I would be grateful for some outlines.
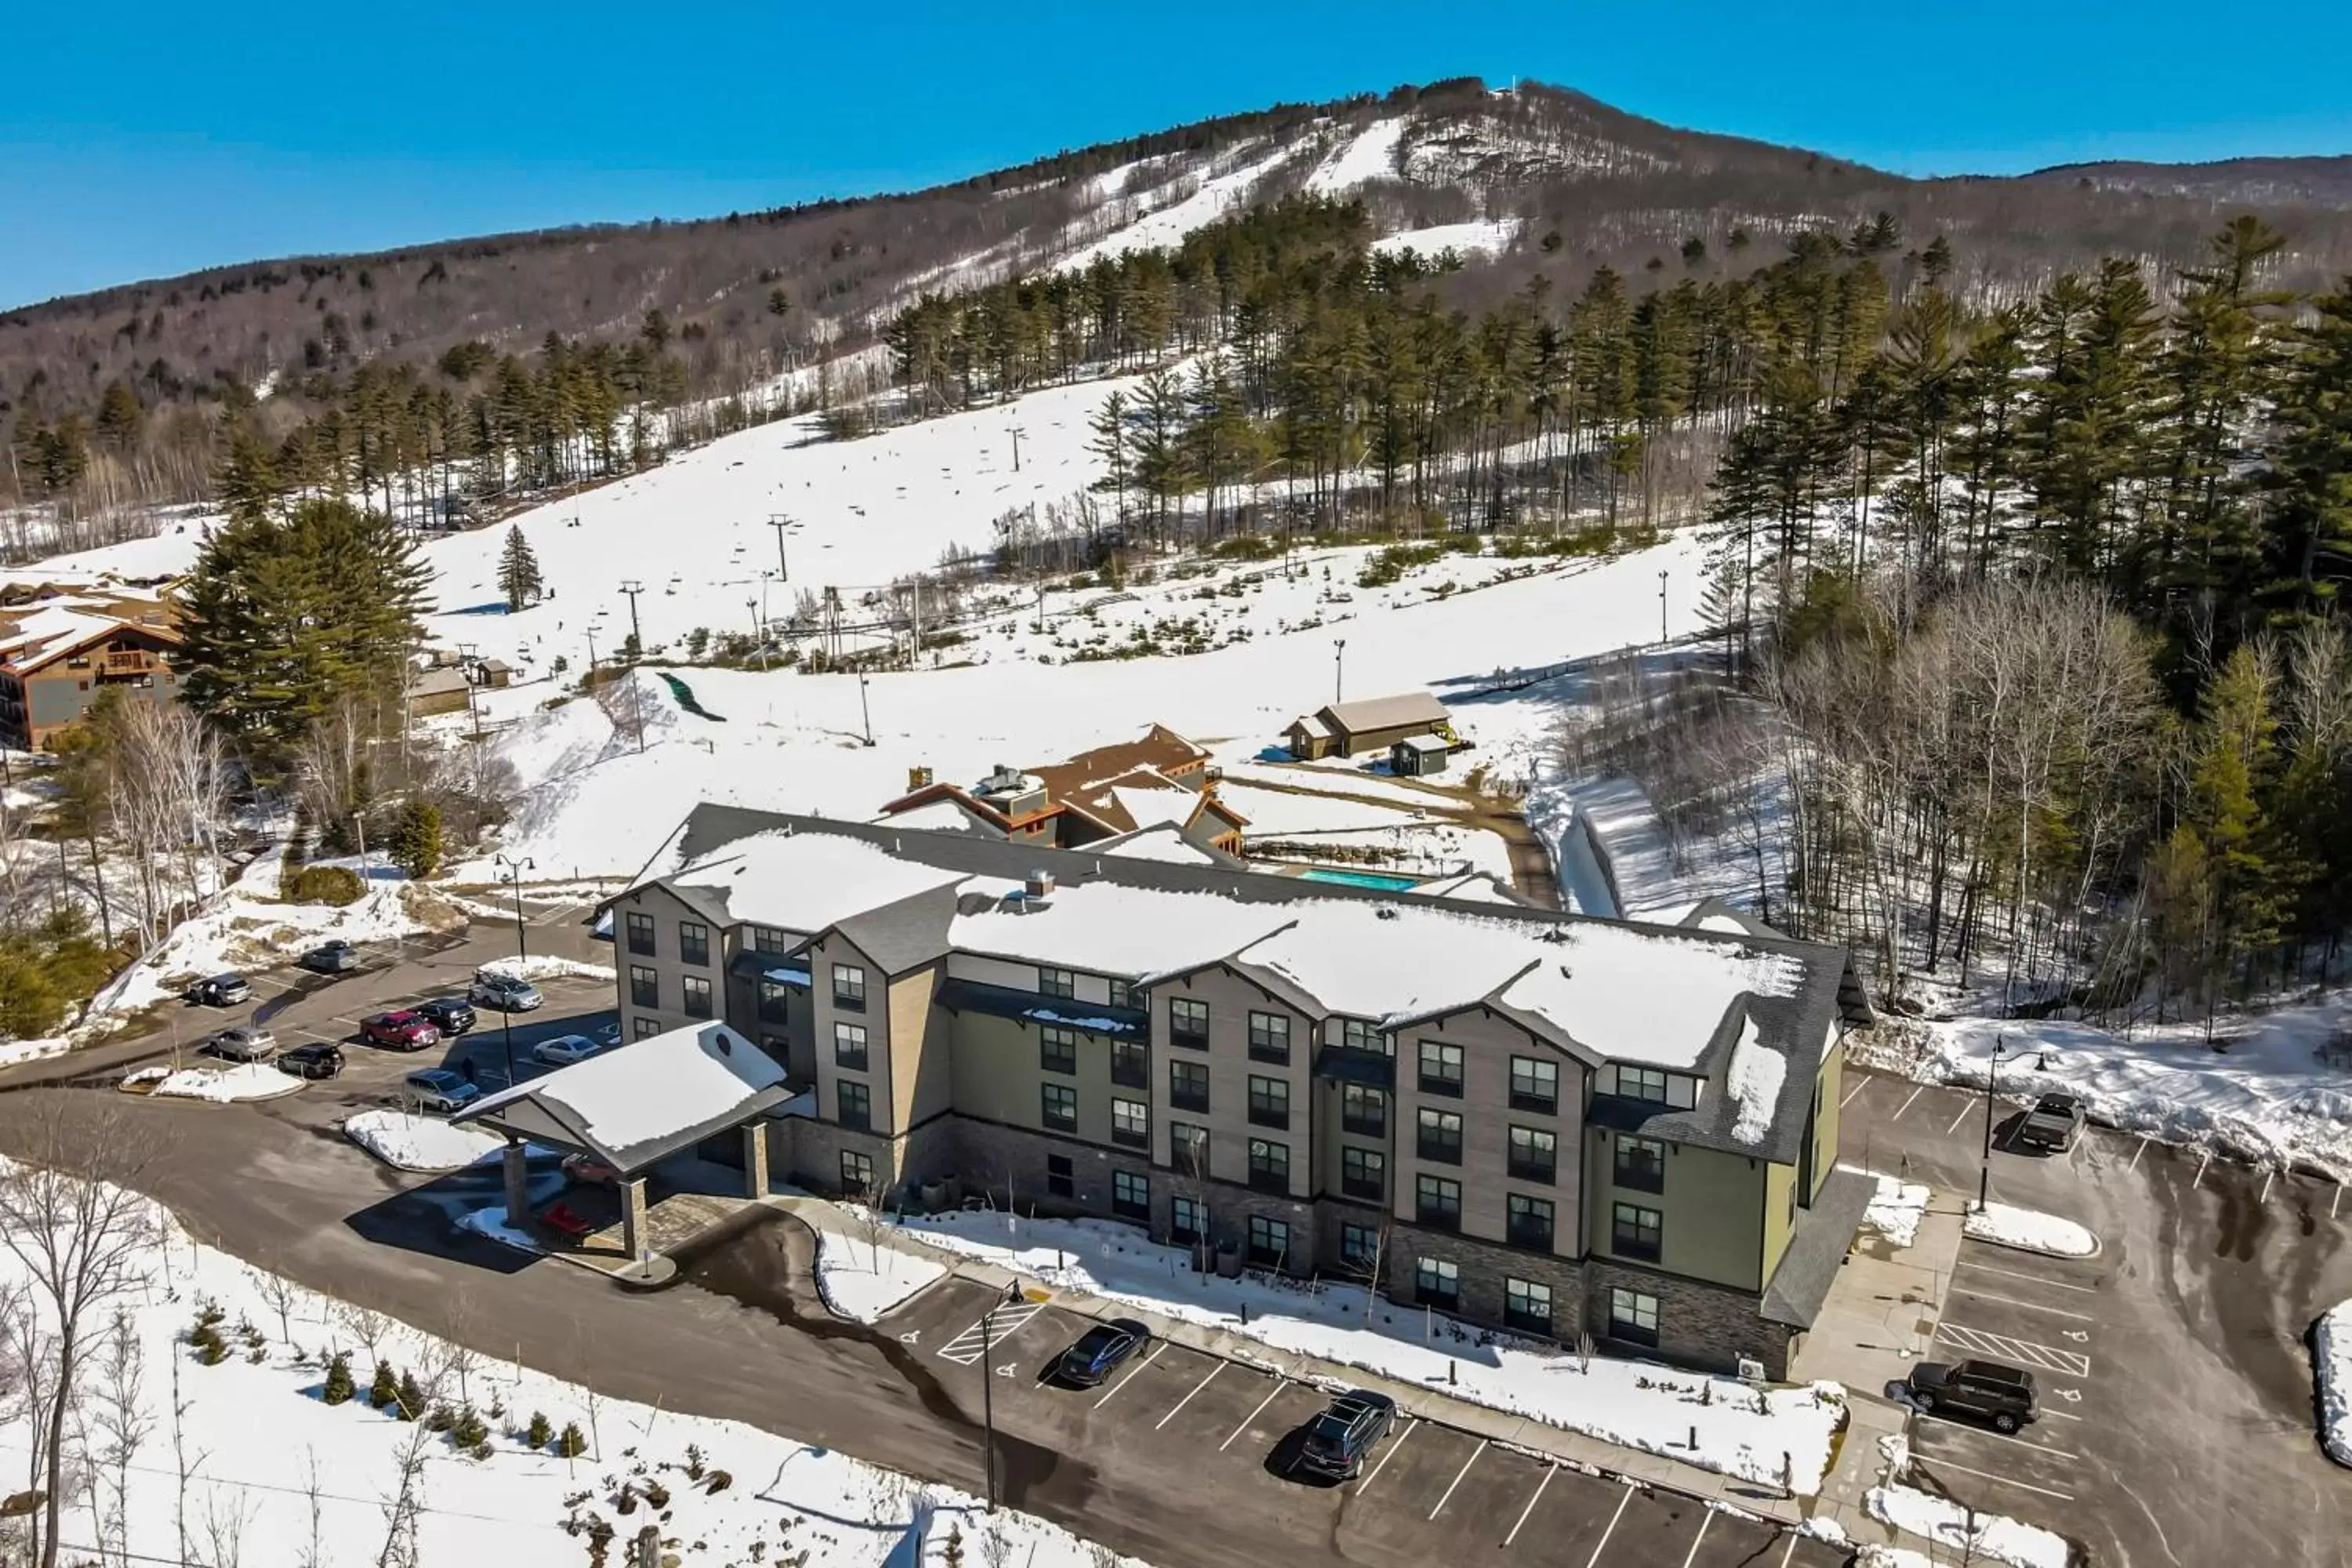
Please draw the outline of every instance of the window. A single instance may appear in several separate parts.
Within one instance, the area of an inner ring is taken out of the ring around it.
[[[1150,1108],[1146,1101],[1114,1097],[1111,1102],[1112,1115],[1112,1138],[1115,1142],[1136,1147],[1148,1147],[1150,1141]]]
[[[1076,1132],[1077,1119],[1077,1093],[1072,1086],[1057,1083],[1047,1083],[1041,1086],[1043,1124],[1047,1130],[1066,1132]]]
[[[870,1155],[863,1152],[845,1150],[841,1152],[839,1162],[841,1186],[848,1195],[861,1196],[872,1194],[874,1186],[874,1165]]]
[[[1504,1315],[1506,1325],[1516,1330],[1549,1336],[1552,1332],[1552,1291],[1548,1285],[1507,1277]]]
[[[1661,1258],[1663,1216],[1660,1211],[1626,1204],[1617,1204],[1613,1205],[1612,1250],[1620,1257],[1639,1260],[1655,1262]]]
[[[1289,1124],[1289,1084],[1286,1079],[1253,1075],[1247,1079],[1247,1112],[1250,1124],[1286,1130]]]
[[[757,952],[772,955],[782,955],[789,952],[793,945],[786,932],[779,929],[755,925],[750,928],[752,949]]]
[[[635,1021],[633,1037],[636,1039],[643,1039],[651,1037],[662,1031],[658,1020],[641,1016]]]
[[[1289,1150],[1286,1143],[1262,1139],[1250,1139],[1248,1142],[1248,1184],[1253,1189],[1278,1193],[1287,1193],[1289,1189]]]
[[[1072,1030],[1053,1026],[1041,1027],[1040,1043],[1040,1061],[1043,1071],[1073,1076],[1076,1073],[1076,1036]]]
[[[1076,977],[1073,972],[1066,969],[1039,966],[1037,989],[1042,994],[1066,999],[1074,998],[1076,994]]]
[[[1205,1113],[1210,1108],[1210,1090],[1209,1069],[1205,1064],[1187,1061],[1171,1061],[1170,1066],[1170,1102],[1175,1109]]]
[[[1148,1045],[1141,1041],[1114,1038],[1110,1047],[1110,1075],[1113,1085],[1137,1089],[1148,1089],[1150,1085],[1150,1052]]]
[[[1255,1011],[1248,1014],[1248,1053],[1253,1059],[1271,1063],[1286,1064],[1290,1058],[1290,1019],[1287,1016]]]
[[[1075,1198],[1074,1164],[1071,1156],[1056,1154],[1047,1156],[1047,1189],[1050,1195],[1065,1199]]]
[[[1509,1101],[1511,1109],[1550,1115],[1557,1112],[1559,1069],[1557,1062],[1515,1056],[1511,1058]]]
[[[1209,1009],[1206,1002],[1179,997],[1170,1001],[1170,1032],[1171,1043],[1195,1049],[1207,1049],[1209,1027]]]
[[[1288,1257],[1290,1239],[1287,1223],[1255,1214],[1248,1220],[1246,1258],[1248,1262],[1255,1266],[1278,1268],[1285,1266]]]
[[[1149,1179],[1139,1172],[1115,1171],[1112,1176],[1112,1208],[1115,1215],[1123,1218],[1148,1222],[1151,1215]]]
[[[689,975],[683,978],[684,1011],[687,1016],[693,1018],[709,1018],[713,1016],[713,1003],[712,984],[707,977]]]
[[[1342,1085],[1341,1123],[1343,1131],[1361,1136],[1384,1137],[1387,1130],[1387,1097],[1382,1090],[1368,1086],[1349,1083]]]
[[[864,1011],[866,998],[866,976],[862,966],[836,963],[832,965],[833,997],[835,1007],[856,1011]]]
[[[1380,1247],[1378,1233],[1373,1226],[1350,1223],[1341,1226],[1340,1254],[1342,1262],[1349,1267],[1368,1271],[1375,1267],[1379,1259]]]
[[[1419,1086],[1422,1093],[1450,1098],[1461,1098],[1463,1091],[1464,1048],[1460,1046],[1423,1040],[1419,1046]]]
[[[626,914],[625,922],[627,949],[630,953],[640,956],[655,956],[656,952],[655,921],[651,914],[640,911],[631,911]]]
[[[632,1005],[642,1009],[658,1008],[658,971],[652,966],[632,965],[630,969]]]
[[[1458,1230],[1461,1212],[1461,1187],[1458,1181],[1427,1174],[1416,1176],[1416,1216],[1420,1224],[1447,1230]]]
[[[1138,1005],[1134,997],[1131,983],[1121,978],[1110,978],[1108,983],[1108,1004],[1113,1007],[1132,1008]]]
[[[678,925],[681,961],[688,964],[706,965],[709,963],[709,927],[700,922],[681,920]]]
[[[836,1119],[843,1127],[862,1131],[870,1130],[870,1091],[866,1084],[845,1079],[836,1082]]]
[[[1616,1069],[1617,1093],[1622,1096],[1651,1102],[1664,1103],[1668,1101],[1667,1074],[1661,1069],[1620,1065]]]
[[[1508,1129],[1507,1174],[1513,1179],[1549,1184],[1557,1180],[1557,1135],[1549,1131],[1514,1125]]]
[[[1342,1147],[1341,1189],[1345,1195],[1374,1202],[1381,1201],[1385,1195],[1384,1157],[1381,1152],[1350,1145]]]
[[[1434,1258],[1423,1257],[1416,1261],[1415,1277],[1416,1298],[1422,1304],[1450,1311],[1458,1310],[1460,1299],[1458,1266]]]
[[[1209,1165],[1209,1133],[1207,1129],[1187,1124],[1171,1122],[1171,1164],[1181,1173],[1196,1178],[1206,1176]]]
[[[1613,1159],[1613,1177],[1616,1186],[1654,1194],[1664,1191],[1665,1147],[1662,1142],[1635,1136],[1620,1135],[1615,1145]]]
[[[1380,1037],[1371,1024],[1360,1020],[1346,1019],[1341,1021],[1341,1044],[1344,1049],[1367,1052],[1379,1051],[1388,1055],[1391,1049]]]
[[[1457,1113],[1424,1108],[1418,1111],[1417,1152],[1422,1159],[1452,1164],[1461,1163],[1463,1118]]]
[[[1169,1236],[1171,1243],[1181,1245],[1200,1242],[1207,1234],[1208,1215],[1205,1204],[1199,1199],[1177,1195],[1171,1201],[1171,1218]]]
[[[1610,1335],[1614,1339],[1648,1347],[1655,1347],[1659,1342],[1659,1306],[1656,1297],[1620,1288],[1612,1288],[1610,1294]]]
[[[1552,1247],[1554,1229],[1554,1205],[1549,1201],[1511,1193],[1507,1198],[1507,1239],[1513,1245],[1547,1250]]]
[[[766,1023],[785,1024],[789,1022],[789,985],[762,979],[758,984],[757,1015],[760,1020]]]
[[[866,1071],[869,1064],[867,1030],[865,1026],[836,1021],[834,1026],[834,1047],[836,1066],[848,1070]]]

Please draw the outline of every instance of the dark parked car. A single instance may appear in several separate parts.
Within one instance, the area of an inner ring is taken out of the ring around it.
[[[266,1026],[258,1025],[247,1025],[219,1031],[207,1043],[205,1047],[210,1053],[226,1060],[245,1063],[267,1061],[277,1052],[278,1045],[274,1032]]]
[[[469,990],[468,1000],[477,1005],[508,1012],[523,1012],[536,1009],[543,1004],[542,994],[527,982],[504,974],[478,974]]]
[[[307,1043],[282,1053],[278,1057],[276,1065],[283,1071],[305,1079],[328,1079],[339,1076],[344,1066],[343,1053],[338,1046],[322,1043]]]
[[[436,998],[421,1004],[414,1010],[432,1022],[445,1037],[454,1037],[467,1033],[475,1026],[477,1020],[475,1009],[466,1001],[457,998]]]
[[[2038,1404],[2035,1381],[2031,1372],[1993,1362],[1973,1359],[1952,1363],[1922,1363],[1912,1369],[1906,1384],[1912,1404],[1923,1412],[1964,1414],[1986,1419],[1998,1430],[2008,1435],[2037,1418]]]
[[[408,1090],[416,1097],[420,1110],[447,1115],[459,1110],[481,1096],[479,1088],[456,1072],[444,1068],[427,1068],[407,1074],[404,1081]]]
[[[403,1010],[371,1016],[362,1021],[361,1037],[369,1044],[406,1050],[424,1049],[438,1043],[441,1034],[431,1021],[417,1012]]]
[[[1139,1321],[1122,1319],[1095,1325],[1062,1353],[1054,1369],[1054,1381],[1083,1389],[1097,1386],[1119,1366],[1149,1344],[1151,1337],[1149,1328]]]
[[[340,973],[356,969],[361,963],[361,952],[351,942],[341,939],[332,939],[305,952],[299,961],[302,967],[322,973]]]
[[[230,973],[206,978],[191,985],[184,994],[185,1000],[192,1005],[219,1006],[236,1005],[250,999],[252,993],[248,982],[241,975]]]
[[[2068,1093],[2043,1094],[2023,1118],[2012,1137],[2013,1143],[2062,1153],[2071,1149],[2086,1121],[2086,1109],[2081,1098]]]
[[[1307,1424],[1292,1471],[1303,1468],[1313,1474],[1340,1480],[1351,1479],[1361,1473],[1366,1458],[1394,1423],[1395,1403],[1384,1394],[1364,1390],[1350,1390],[1336,1395],[1328,1408]]]

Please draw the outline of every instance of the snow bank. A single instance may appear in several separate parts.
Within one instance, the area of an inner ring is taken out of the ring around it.
[[[534,954],[525,958],[502,958],[487,962],[478,967],[478,973],[534,982],[561,977],[576,977],[610,982],[616,982],[617,973],[613,966],[593,964],[551,956]]]
[[[1929,1201],[1929,1188],[1924,1184],[1906,1184],[1894,1175],[1875,1174],[1876,1191],[1865,1212],[1863,1222],[1877,1231],[1896,1249],[1911,1246]]]
[[[1128,1226],[1101,1220],[1023,1220],[993,1211],[903,1219],[905,1232],[932,1245],[982,1258],[1058,1288],[1130,1303],[1171,1318],[1217,1327],[1286,1351],[1363,1369],[1406,1384],[1442,1387],[1452,1396],[1746,1480],[1817,1493],[1844,1409],[1844,1390],[1834,1384],[1761,1391],[1735,1381],[1596,1355],[1588,1363],[1530,1342],[1467,1327],[1337,1284],[1306,1285],[1255,1274],[1231,1280],[1194,1272],[1181,1249],[1155,1245]]]
[[[1865,1499],[1865,1510],[1874,1519],[1976,1562],[1994,1562],[2018,1568],[2068,1568],[2070,1551],[2064,1540],[2053,1532],[2006,1517],[1970,1510],[1958,1504],[1903,1485],[1892,1484],[1871,1489]]]
[[[390,1110],[356,1112],[342,1122],[343,1132],[378,1159],[401,1170],[418,1172],[446,1171],[463,1167],[496,1154],[503,1146],[504,1140],[471,1127],[456,1127],[442,1120]]]
[[[2333,1308],[2317,1321],[2313,1332],[2314,1366],[2317,1387],[2323,1444],[2329,1456],[2340,1464],[2352,1467],[2352,1300]]]
[[[861,1249],[851,1237],[819,1230],[816,1281],[821,1298],[835,1314],[866,1323],[878,1321],[948,1272],[936,1261],[884,1246]]]
[[[156,1080],[151,1093],[160,1097],[194,1099],[217,1103],[226,1103],[271,1099],[300,1091],[305,1082],[267,1063],[247,1063],[226,1068],[191,1068],[173,1072]]]
[[[1970,1238],[2058,1257],[2085,1258],[2095,1256],[2101,1248],[2097,1237],[2084,1226],[2061,1216],[1995,1202],[1970,1206],[1964,1220],[1964,1233]]]

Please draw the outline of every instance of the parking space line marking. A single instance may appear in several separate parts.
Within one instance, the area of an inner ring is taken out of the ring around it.
[[[2093,1315],[2026,1301],[1955,1283],[1948,1288],[1953,1292],[2084,1322],[2096,1321]]]
[[[1793,1557],[1794,1547],[1801,1535],[1799,1531],[1793,1530],[1787,1532],[1787,1542],[1782,1557],[1780,1561],[1779,1568],[1787,1568]]]
[[[2017,1480],[2011,1477],[1996,1473],[1979,1470],[1939,1458],[1927,1460],[1932,1464],[1965,1474],[1999,1482],[2063,1501],[2071,1502],[2075,1500],[2070,1494]]]
[[[1219,1447],[1218,1451],[1223,1452],[1245,1431],[1256,1417],[1286,1386],[1287,1379],[1278,1373],[1274,1380],[1275,1385],[1265,1397],[1251,1411]]]
[[[2127,1168],[2127,1173],[2135,1171],[2151,1140],[2147,1135],[2143,1135],[2139,1140],[2138,1145]]]
[[[2330,1216],[2331,1220],[2336,1217],[2337,1208],[2343,1191],[2343,1185],[2339,1183],[2336,1187],[2330,1205]]]
[[[2202,1177],[2210,1165],[2211,1158],[2211,1152],[2210,1148],[2204,1152],[2196,1177],[2192,1180],[2192,1190],[2200,1185]]]
[[[1898,1121],[1925,1090],[1926,1085],[1922,1084],[1916,1087],[1890,1120]]]
[[[1683,1568],[1688,1568],[1695,1562],[1699,1546],[1703,1541],[1715,1512],[1712,1509],[1703,1510],[1701,1524],[1684,1562]]]
[[[1948,1127],[1947,1131],[1948,1136],[1954,1134],[1961,1124],[1976,1109],[1974,1105],[1964,1102],[1961,1109]]]
[[[1953,1420],[1932,1412],[1920,1412],[1924,1419],[1961,1431],[1991,1437],[2048,1454],[2071,1463],[2082,1457],[2072,1452],[2032,1442],[2019,1436],[2000,1433],[1995,1430]]]
[[[2275,1179],[2276,1171],[2273,1169],[2266,1173],[2264,1182],[2257,1199],[2258,1206],[2265,1203]]]
[[[1166,1348],[1168,1342],[1162,1341],[1154,1346],[1150,1352],[1096,1401],[1095,1407],[1099,1409],[1129,1383],[1147,1366],[1152,1363]]]
[[[1856,1086],[1841,1101],[1841,1110],[1847,1106],[1865,1089],[1871,1081],[1870,1078],[1858,1076]]]
[[[1409,1419],[1407,1426],[1400,1431],[1371,1472],[1358,1483],[1356,1495],[1360,1496],[1413,1430],[1422,1423],[1417,1416]]]
[[[1947,1321],[1939,1322],[1934,1336],[1962,1349],[2013,1362],[2021,1361],[2041,1369],[2080,1379],[2090,1376],[2091,1362],[2087,1355]]]
[[[1027,1303],[1014,1308],[992,1308],[982,1319],[967,1327],[936,1352],[939,1358],[967,1368],[981,1360],[984,1351],[992,1352],[1043,1310],[1043,1303]]]
[[[1983,1263],[1972,1258],[1961,1258],[1958,1265],[1979,1272],[1989,1273],[2080,1293],[2099,1294],[2099,1288],[2071,1283],[2016,1270],[2007,1269]]]
[[[1633,1483],[1622,1483],[1623,1489],[1620,1502],[1600,1541],[1596,1545],[1585,1568],[1596,1568],[1618,1522],[1629,1503],[1634,1489]]]
[[[1511,1545],[1547,1488],[1550,1479],[1559,1472],[1559,1465],[1555,1459],[1547,1468],[1538,1487],[1525,1506],[1509,1531],[1500,1544],[1506,1549]]]
[[[1475,1460],[1489,1444],[1484,1438],[1465,1460],[1463,1466],[1427,1517],[1430,1521],[1433,1521],[1448,1501]]]
[[[1224,1370],[1229,1363],[1221,1360],[1212,1368],[1211,1372],[1183,1395],[1155,1425],[1154,1431],[1163,1428],[1171,1419],[1189,1403],[1191,1399]]]

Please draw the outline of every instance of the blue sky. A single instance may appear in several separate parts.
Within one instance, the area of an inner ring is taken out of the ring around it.
[[[519,5],[419,0],[399,8],[129,5],[23,6],[5,32],[15,66],[0,101],[0,306],[217,263],[293,253],[351,250],[557,223],[694,216],[934,183],[1070,147],[1223,112],[1458,75],[1538,77],[1673,123],[1795,143],[1908,173],[2004,172],[2094,157],[2199,159],[2256,153],[2352,153],[2352,6],[2294,0],[2235,13],[2189,43],[2205,6],[2063,3],[1591,5],[1570,0],[1330,6],[1197,0],[1173,6],[746,4]]]

